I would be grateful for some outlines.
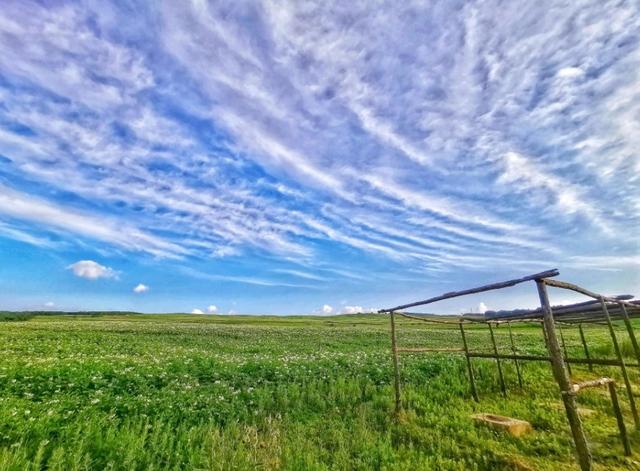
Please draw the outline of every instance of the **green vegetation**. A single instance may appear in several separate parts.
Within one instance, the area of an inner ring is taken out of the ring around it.
[[[386,469],[481,470],[576,469],[569,431],[548,364],[522,363],[526,388],[519,391],[512,361],[503,363],[510,389],[508,398],[502,399],[493,360],[475,360],[481,403],[471,401],[463,356],[436,354],[411,354],[402,357],[403,398],[406,408],[397,422],[393,418],[392,376],[387,318],[375,315],[322,318],[271,318],[107,314],[99,316],[33,316],[21,322],[0,323],[0,470],[63,469],[268,469],[309,470]],[[605,388],[579,395],[580,406],[596,411],[583,419],[599,469],[636,469],[640,464],[640,434],[632,433],[633,458],[624,458]],[[402,346],[459,347],[459,331],[403,320],[399,322],[399,341]],[[468,416],[476,412],[489,412],[530,420],[536,431],[520,440],[474,425]],[[539,327],[514,327],[515,340],[522,351],[542,354],[544,347]],[[607,331],[598,326],[585,329],[594,352],[609,353]],[[468,337],[471,349],[490,351],[489,334],[484,328],[469,328]],[[573,377],[579,381],[605,374],[619,379],[616,369],[602,368],[590,374],[586,367],[573,367]],[[573,356],[582,356],[577,331],[564,331]],[[496,329],[501,351],[510,352],[507,329]],[[624,390],[619,390],[625,413],[629,411]],[[632,419],[626,415],[627,427],[633,432]],[[632,367],[634,383],[640,377]]]

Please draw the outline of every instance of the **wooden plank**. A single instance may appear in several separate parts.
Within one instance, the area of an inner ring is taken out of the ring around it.
[[[583,329],[582,324],[579,324],[579,331],[584,351],[589,367],[589,371],[593,371],[593,363],[589,360],[591,359]]]
[[[638,364],[640,365],[640,349],[632,324],[631,324],[627,310],[624,304],[619,304],[622,312],[625,325],[631,341]]]
[[[517,354],[516,348],[513,335],[511,324],[510,322],[507,323],[508,327],[508,328],[511,346],[512,351],[514,355]],[[514,362],[517,374],[519,386],[521,388],[523,387],[523,383],[521,374],[519,364],[517,359],[514,359]]]
[[[555,328],[555,324],[553,314],[546,289],[545,280],[536,280],[537,287],[541,305],[544,312],[544,320],[545,330],[547,334],[547,345],[551,359],[552,369],[556,380],[559,386],[567,417],[572,433],[580,466],[583,471],[592,471],[592,457],[579,414],[574,394],[571,389],[571,382],[567,371],[558,340]]]
[[[558,325],[558,331],[560,332],[560,336],[562,347],[564,354],[564,356],[565,360],[568,356],[567,348],[562,328]],[[572,374],[571,367],[569,363],[565,362],[569,375],[571,375]]]
[[[585,389],[602,386],[614,381],[613,379],[606,377],[602,377],[604,378],[600,378],[593,380],[585,381],[580,383],[576,383],[572,385],[572,391],[577,393]]]
[[[619,403],[615,386],[615,382],[609,382],[608,387],[612,404],[612,408],[616,419],[619,430],[620,436],[623,446],[625,452],[625,456],[631,456],[632,452],[623,417]]]
[[[635,400],[626,367],[617,338],[613,325],[609,316],[608,311],[604,297],[601,297],[601,302],[603,313],[607,320],[610,334],[615,352],[619,362],[620,362],[620,368],[625,384],[632,414],[636,428],[636,429],[640,430],[640,418],[636,407]]]
[[[442,324],[448,324],[453,325],[458,324],[464,320],[462,319],[453,321],[447,320],[441,320],[421,317],[414,314],[402,312],[396,312],[396,314],[409,319],[416,320],[429,323]]]
[[[401,409],[401,401],[400,380],[399,371],[398,356],[394,312],[390,312],[391,341],[392,353],[393,358],[394,374],[395,403],[395,410],[396,416],[400,413]]]
[[[586,289],[574,284],[557,280],[549,279],[545,279],[544,283],[549,286],[571,290],[580,293],[598,300],[603,300],[610,303],[622,304],[634,307],[638,307],[631,302],[622,300],[615,297],[609,297],[601,295]]]
[[[489,327],[490,335],[493,347],[497,366],[502,393],[506,397],[507,393],[506,390],[506,386],[501,365],[500,359],[500,355],[498,351],[497,346],[495,339],[493,328],[491,323],[488,324]]]
[[[419,347],[415,348],[409,347],[405,347],[401,348],[397,348],[397,353],[420,353],[424,352],[435,353],[461,353],[465,350],[461,348],[423,348]]]
[[[380,310],[380,313],[395,311],[417,306],[424,305],[451,298],[488,291],[509,287],[528,281],[544,278],[554,277],[559,275],[557,268],[516,279],[491,284],[456,292],[449,292],[442,295],[430,298],[423,301],[420,301],[398,306],[393,308]]]
[[[479,402],[479,399],[475,383],[475,380],[468,348],[465,331],[464,330],[464,325],[460,322],[459,326],[461,334],[467,365],[472,394],[473,397],[476,402]]]
[[[602,359],[592,358],[588,359],[578,358],[566,358],[565,363],[586,364],[593,363],[594,365],[609,366],[620,366],[620,361],[613,359]],[[509,360],[538,361],[551,361],[551,356],[517,354],[518,355],[506,354],[500,354],[498,358]],[[496,357],[495,353],[477,352],[470,351],[468,355],[472,358],[478,358],[495,359]],[[636,364],[626,365],[635,367],[639,365]]]

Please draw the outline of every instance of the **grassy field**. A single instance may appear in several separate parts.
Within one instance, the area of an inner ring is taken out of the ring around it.
[[[524,363],[525,389],[519,391],[513,364],[504,364],[510,395],[502,399],[493,361],[475,361],[481,403],[471,401],[464,360],[460,355],[412,354],[401,358],[405,411],[397,422],[393,418],[393,394],[387,318],[373,315],[312,318],[145,315],[49,316],[10,317],[0,325],[0,468],[4,470],[50,469],[63,470],[90,469],[210,469],[367,470],[371,469],[498,470],[576,469],[569,431],[548,364]],[[598,469],[640,469],[640,435],[634,432],[624,391],[620,391],[635,455],[624,458],[605,389],[580,395],[580,406],[595,411],[584,419]],[[459,332],[416,322],[400,321],[398,338],[403,346],[460,346]],[[477,412],[490,412],[529,420],[536,430],[520,440],[473,424],[469,416]],[[544,347],[539,328],[514,327],[516,341],[523,351],[543,353]],[[604,329],[590,326],[586,332],[596,354],[612,357]],[[488,331],[476,328],[468,333],[471,349],[490,351]],[[582,380],[601,375],[618,377],[615,369],[601,368],[595,374],[574,366],[573,379]],[[577,332],[566,331],[569,348],[582,357]],[[501,350],[510,351],[506,328],[496,330]],[[633,370],[634,384],[640,378]]]

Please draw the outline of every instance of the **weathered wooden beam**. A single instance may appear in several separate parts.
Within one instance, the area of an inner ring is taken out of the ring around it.
[[[464,326],[461,322],[459,326],[461,334],[467,365],[470,383],[472,395],[475,401],[479,403],[479,399],[475,383],[474,373],[473,372],[471,360],[469,353]]]
[[[503,395],[505,398],[507,394],[505,381],[504,378],[500,360],[500,355],[498,351],[494,333],[493,328],[491,323],[488,324],[489,327],[490,335],[495,355],[496,363],[499,375],[500,384]]]
[[[565,340],[562,329],[559,325],[558,327],[558,331],[560,332],[560,336],[562,347],[564,354],[564,359],[568,358],[568,354]],[[569,363],[565,362],[566,364],[569,375],[571,375],[572,374],[571,367]]]
[[[586,289],[574,284],[557,280],[549,279],[545,279],[544,283],[549,286],[571,290],[585,295],[593,298],[597,300],[603,300],[610,303],[623,304],[635,307],[638,307],[631,302],[622,300],[615,297],[609,297],[601,295]]]
[[[625,325],[631,341],[638,364],[640,365],[640,347],[636,338],[634,330],[629,318],[625,304],[620,304],[620,306],[622,313]]]
[[[547,336],[547,345],[551,359],[552,369],[556,380],[559,386],[566,413],[572,433],[580,466],[583,471],[592,471],[592,457],[579,414],[574,394],[571,389],[571,382],[565,365],[555,329],[555,324],[544,280],[538,279],[536,283],[541,305],[544,312],[544,323]]]
[[[611,381],[608,385],[612,406],[613,411],[616,418],[617,423],[619,430],[620,436],[623,446],[625,452],[625,456],[631,456],[632,452],[628,435],[627,434],[626,427],[619,403],[618,397],[617,395],[615,382]]]
[[[398,355],[396,334],[395,321],[395,315],[393,311],[390,314],[391,338],[391,343],[393,360],[394,372],[394,379],[395,401],[395,410],[396,416],[400,413],[401,409],[400,375],[399,370]]]
[[[627,433],[617,394],[615,381],[610,378],[604,377],[595,380],[587,381],[573,385],[573,390],[576,394],[585,389],[595,387],[606,385],[608,386],[613,412],[616,419],[622,444],[625,452],[625,456],[630,456],[632,452],[629,439]]]
[[[620,368],[626,388],[632,414],[636,428],[640,430],[640,418],[638,414],[632,389],[625,363],[622,354],[613,325],[609,316],[607,306],[604,297],[601,297],[601,303],[604,314],[607,320],[610,334],[615,352],[619,362],[620,362]]]
[[[517,353],[513,335],[511,324],[510,322],[507,323],[508,327],[509,335],[510,339],[511,347],[513,354],[516,355]],[[519,364],[517,359],[514,359],[514,362],[518,379],[519,387],[521,388],[523,387],[523,383],[521,374]]]
[[[565,305],[553,307],[554,311],[554,318],[556,322],[589,321],[596,318],[601,319],[601,310],[599,301],[595,300],[571,305]],[[485,319],[498,322],[533,319],[541,319],[543,314],[541,309],[525,310],[501,311],[494,313],[487,313]],[[640,305],[639,301],[634,301],[626,305],[630,311],[629,317],[640,317]],[[623,314],[618,304],[610,303],[609,310],[612,318],[622,319]]]
[[[401,348],[397,348],[397,353],[427,353],[425,352],[434,353],[461,353],[465,350],[461,348],[429,348],[415,347],[417,348],[411,347],[405,347]]]
[[[604,378],[599,378],[594,380],[590,380],[579,383],[574,383],[571,388],[574,393],[577,393],[585,389],[602,386],[614,381],[613,379],[606,377],[602,377]]]
[[[608,366],[620,366],[620,361],[613,359],[602,359],[592,358],[588,359],[578,358],[566,358],[564,361],[568,363],[581,364],[587,364],[591,363],[595,365]],[[544,361],[551,362],[551,356],[516,354],[518,355],[508,354],[501,354],[497,357],[501,359],[510,360],[535,361]],[[477,352],[470,351],[468,355],[472,358],[478,358],[495,359],[496,357],[495,353]],[[639,366],[636,364],[632,364],[628,365],[634,367]]]
[[[396,312],[396,314],[409,319],[416,320],[429,323],[454,325],[464,321],[463,319],[457,320],[442,320],[430,318],[422,317],[411,313],[401,312]]]
[[[498,357],[501,359],[509,360],[513,360],[536,361],[551,361],[551,358],[548,356],[537,355],[509,354],[500,354]],[[493,353],[480,352],[476,352],[470,351],[468,356],[472,358],[477,358],[496,359],[496,355]]]
[[[545,279],[559,275],[558,269],[554,269],[543,272],[516,279],[491,284],[465,290],[454,292],[449,292],[442,295],[430,298],[425,300],[402,305],[388,309],[383,309],[377,312],[382,313],[401,310],[417,306],[424,305],[451,298],[488,291],[509,287],[528,281],[544,278]]]
[[[579,324],[579,331],[586,359],[588,360],[589,370],[589,371],[593,371],[593,364],[590,360],[590,355],[587,344],[583,329],[582,324]]]

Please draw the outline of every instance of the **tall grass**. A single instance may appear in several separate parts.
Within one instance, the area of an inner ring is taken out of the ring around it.
[[[393,469],[474,470],[575,469],[571,440],[548,364],[521,364],[527,388],[518,391],[513,362],[504,362],[510,393],[506,399],[501,397],[494,363],[489,359],[474,362],[481,402],[471,401],[463,358],[450,355],[409,355],[402,358],[403,414],[394,420],[388,328],[385,319],[376,316],[313,319],[106,315],[99,317],[36,317],[24,322],[3,324],[0,335],[0,469],[17,470],[55,469],[66,470],[226,469],[345,470]],[[580,397],[581,406],[596,411],[584,419],[596,461],[611,469],[631,469],[632,459],[623,458],[607,396],[596,390]],[[459,346],[458,332],[409,322],[399,322],[399,341],[404,345]],[[530,420],[536,431],[518,440],[475,425],[469,416],[476,412],[492,412]],[[544,348],[538,328],[514,328],[519,348],[535,353]],[[488,350],[487,332],[473,327],[468,335],[472,348]],[[588,332],[594,351],[605,348],[606,331],[596,327]],[[509,351],[506,329],[496,331],[501,350]],[[585,368],[574,370],[576,376],[590,376]],[[616,376],[615,369],[605,368],[599,373]],[[573,349],[578,337],[566,332]],[[640,442],[634,434],[633,445],[640,449]]]

